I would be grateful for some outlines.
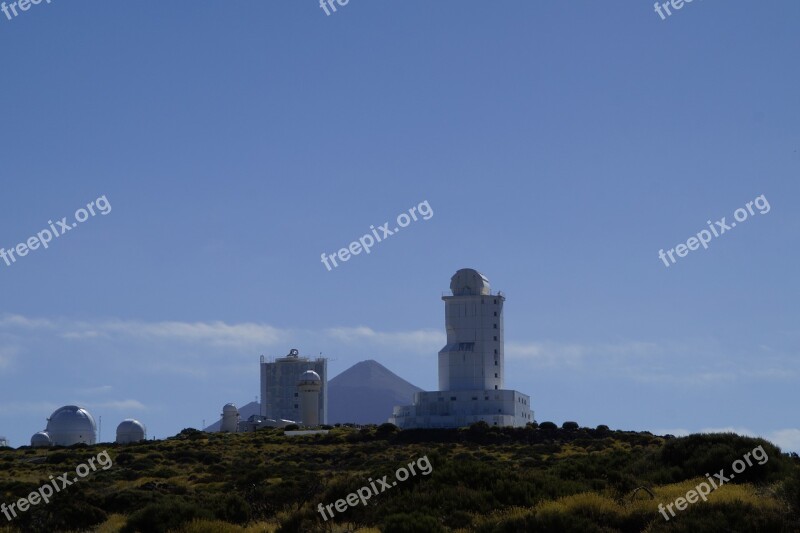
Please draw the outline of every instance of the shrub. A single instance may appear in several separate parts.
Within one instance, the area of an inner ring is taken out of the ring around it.
[[[558,427],[555,423],[548,421],[546,421],[539,424],[539,429],[553,430],[558,429]]]
[[[384,423],[377,427],[375,434],[376,437],[381,439],[389,437],[400,431],[400,430],[396,425],[389,423]]]
[[[382,530],[383,533],[444,533],[444,529],[434,517],[417,513],[410,514],[404,513],[387,516],[384,522]]]
[[[213,519],[212,514],[207,510],[199,507],[180,498],[172,496],[167,496],[157,502],[150,504],[131,515],[126,524],[122,529],[120,533],[135,533],[139,532],[158,533],[168,533],[171,529],[176,529],[196,519]]]
[[[579,425],[577,422],[571,421],[565,421],[562,425],[562,429],[569,430],[575,430],[579,429]]]

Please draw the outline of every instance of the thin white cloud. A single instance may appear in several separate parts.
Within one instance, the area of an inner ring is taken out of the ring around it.
[[[101,385],[103,386],[92,387],[83,389],[79,389],[76,391],[78,394],[91,395],[100,395],[108,393],[112,391],[113,387],[110,385]]]
[[[39,416],[48,416],[58,408],[62,406],[51,402],[41,401],[37,402],[6,402],[0,403],[0,413],[12,415],[25,415],[29,414]]]
[[[99,339],[129,338],[145,341],[167,341],[200,344],[246,350],[256,350],[263,347],[284,343],[290,338],[291,332],[263,324],[251,323],[229,324],[221,321],[207,322],[186,322],[172,321],[152,322],[116,320],[105,320],[94,322],[65,320],[33,319],[18,315],[5,315],[0,318],[0,329],[49,330],[57,333],[60,338],[77,341]]]
[[[379,332],[365,326],[357,327],[326,328],[325,333],[328,337],[347,344],[366,343],[392,348],[401,351],[411,351],[415,353],[428,355],[437,353],[446,342],[446,335],[441,330],[425,329],[400,332]]]
[[[780,446],[783,451],[789,451],[800,452],[800,429],[794,428],[790,429],[784,429],[772,432],[768,438],[772,442]]]
[[[130,399],[126,400],[120,400],[104,402],[92,404],[94,408],[99,408],[122,411],[129,411],[133,410],[142,411],[147,410],[147,407],[142,403],[137,400]]]
[[[763,433],[759,433],[751,430],[745,427],[727,426],[723,427],[707,427],[694,432],[684,428],[666,429],[657,429],[652,432],[657,435],[665,435],[669,434],[680,437],[695,433],[733,433],[744,436],[764,438],[780,447],[783,452],[800,452],[800,429],[794,428],[775,430]]]
[[[588,360],[615,358],[644,359],[663,354],[663,349],[657,344],[652,342],[630,341],[611,343],[583,344],[579,343],[546,341],[522,343],[518,342],[507,342],[505,349],[506,356],[511,359],[531,360],[547,366],[577,366]]]

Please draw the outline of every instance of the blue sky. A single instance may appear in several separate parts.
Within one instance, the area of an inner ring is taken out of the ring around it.
[[[437,388],[437,352],[444,343],[444,292],[457,268],[478,268],[505,294],[506,386],[530,394],[536,419],[675,433],[726,428],[767,436],[787,450],[800,450],[800,422],[796,408],[800,346],[797,278],[800,186],[800,43],[798,2],[693,2],[662,21],[649,2],[352,1],[327,17],[314,0],[247,2],[71,2],[52,0],[8,20],[0,14],[0,191],[0,245],[8,250],[103,195],[112,207],[9,265],[0,261],[0,434],[22,446],[58,406],[77,402],[103,418],[104,441],[123,418],[136,417],[159,439],[216,418],[224,402],[246,403],[258,396],[258,356],[283,356],[290,348],[331,358],[331,376],[364,359],[374,359],[421,388]],[[319,260],[425,200],[434,212],[329,272]],[[762,194],[771,206],[666,268],[657,251],[674,247]]]

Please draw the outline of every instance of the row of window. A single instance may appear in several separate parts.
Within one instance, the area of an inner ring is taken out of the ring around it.
[[[438,401],[442,402],[446,399],[442,396],[438,397]],[[477,396],[474,396],[470,399],[476,402],[479,398]],[[457,401],[457,397],[455,396],[451,396],[450,399],[452,401]],[[486,401],[490,400],[490,398],[488,395],[484,396],[484,401]],[[501,398],[499,395],[495,395],[495,400],[500,400]]]

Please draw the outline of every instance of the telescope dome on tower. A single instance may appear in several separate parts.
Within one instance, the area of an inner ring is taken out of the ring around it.
[[[317,382],[321,383],[321,378],[317,372],[309,370],[301,374],[299,381],[302,382],[304,381]]]
[[[69,446],[80,443],[92,445],[96,443],[96,424],[94,419],[90,413],[85,409],[74,405],[70,405],[57,409],[48,420],[47,426],[45,430],[50,437],[54,445],[63,446]]]
[[[489,281],[486,276],[474,269],[467,268],[459,270],[452,276],[450,286],[453,296],[476,295],[491,295],[491,290]]]
[[[236,405],[232,403],[229,403],[223,406],[220,430],[222,432],[234,433],[238,431],[238,427],[240,415]]]

